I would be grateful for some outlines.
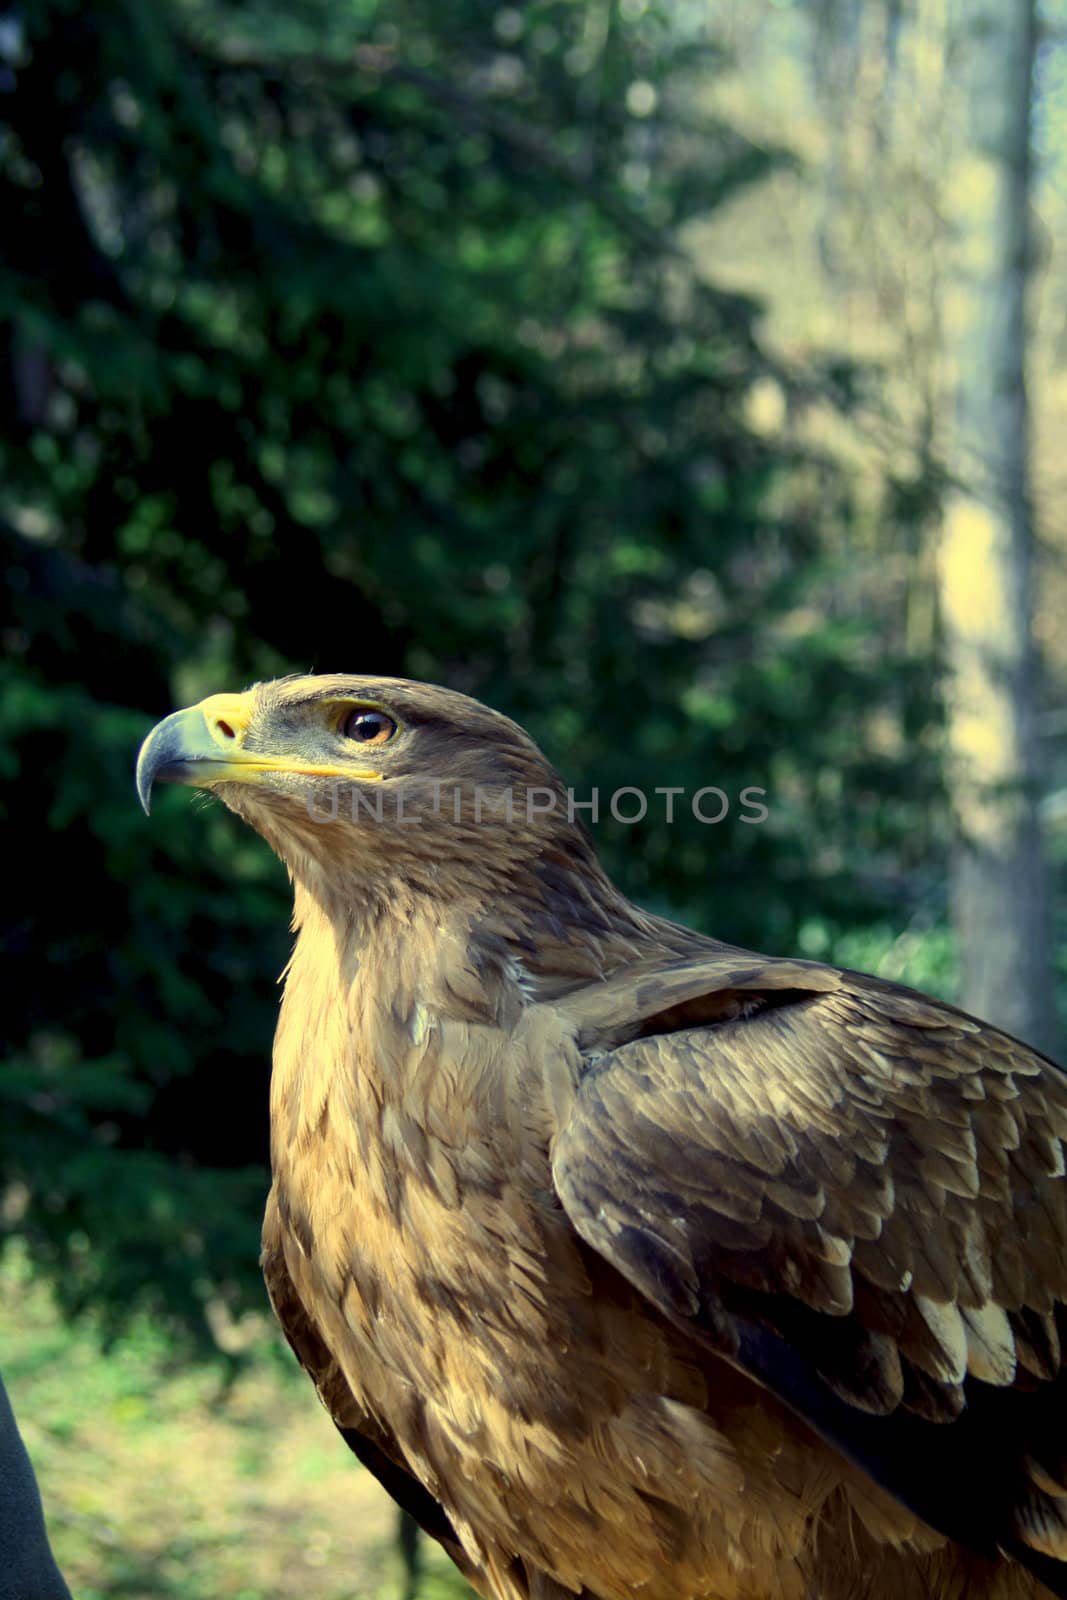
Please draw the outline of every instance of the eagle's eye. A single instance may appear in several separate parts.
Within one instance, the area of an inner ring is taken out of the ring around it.
[[[375,710],[359,710],[346,715],[341,730],[345,737],[365,745],[383,745],[395,736],[398,726],[393,719],[383,712]]]

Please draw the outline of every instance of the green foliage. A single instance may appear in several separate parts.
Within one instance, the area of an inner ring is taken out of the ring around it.
[[[261,1302],[254,1264],[266,1159],[266,1072],[289,904],[283,870],[225,814],[167,794],[149,826],[137,811],[130,778],[138,738],[172,705],[283,670],[369,670],[434,679],[474,693],[525,721],[578,790],[645,786],[722,787],[733,809],[719,827],[661,813],[596,829],[610,867],[635,897],[740,941],[789,951],[820,921],[825,955],[852,929],[938,921],[937,885],[927,872],[940,817],[927,662],[909,659],[890,611],[859,621],[842,560],[852,509],[835,469],[751,430],[745,410],[757,382],[790,385],[759,350],[754,304],[715,289],[680,250],[678,229],[781,160],[698,113],[691,85],[716,59],[667,2],[501,6],[474,0],[305,0],[304,4],[39,0],[0,98],[0,200],[10,218],[0,282],[0,525],[7,585],[0,735],[8,846],[18,860],[4,899],[8,980],[0,1137],[7,1223],[55,1278],[68,1310],[99,1302],[120,1322],[140,1302],[204,1332],[206,1304]],[[770,820],[758,827],[736,820],[741,789],[765,788]]]

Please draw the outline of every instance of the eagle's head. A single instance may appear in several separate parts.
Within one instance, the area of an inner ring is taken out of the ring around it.
[[[471,879],[498,892],[532,863],[589,864],[592,851],[559,778],[528,735],[512,721],[469,697],[445,688],[401,679],[340,675],[295,677],[256,685],[242,694],[217,694],[166,718],[147,736],[136,764],[138,792],[146,810],[156,781],[181,782],[208,789],[264,836],[301,882],[312,889],[327,868],[332,882],[346,877],[349,887],[385,889],[400,878],[446,894]]]

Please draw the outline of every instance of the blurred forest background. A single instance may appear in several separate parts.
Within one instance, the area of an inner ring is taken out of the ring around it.
[[[392,672],[452,684],[520,718],[573,785],[764,786],[771,815],[762,827],[603,823],[596,836],[610,869],[635,899],[739,943],[837,961],[952,996],[1048,1046],[1066,1002],[1067,538],[1063,445],[1067,408],[1067,3],[1017,0],[225,0],[0,0],[0,538],[3,542],[4,1059],[0,1069],[0,1363],[40,1476],[56,1551],[77,1599],[350,1600],[409,1592],[388,1504],[343,1448],[267,1318],[256,1253],[267,1174],[267,1071],[290,903],[283,868],[226,813],[168,790],[148,825],[132,793],[134,752],[154,719],[205,694],[292,670]],[[461,1592],[431,1553],[421,1596]]]

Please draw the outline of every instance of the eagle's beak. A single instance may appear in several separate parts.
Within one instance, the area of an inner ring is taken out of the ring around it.
[[[261,770],[274,765],[259,754],[245,752],[244,742],[251,719],[250,696],[219,694],[169,716],[152,729],[139,751],[136,773],[137,792],[145,812],[149,813],[152,788],[157,780],[202,785],[247,778],[251,769]]]
[[[265,773],[289,772],[307,776],[325,776],[370,782],[381,782],[382,772],[343,765],[326,765],[244,747],[253,712],[253,696],[249,694],[210,696],[198,704],[168,716],[153,729],[140,748],[136,771],[137,792],[145,812],[149,813],[152,788],[157,780],[207,787],[226,782],[255,782]]]

